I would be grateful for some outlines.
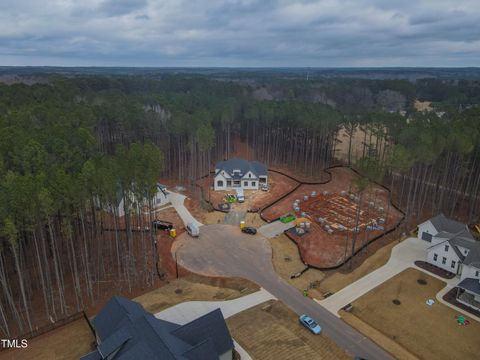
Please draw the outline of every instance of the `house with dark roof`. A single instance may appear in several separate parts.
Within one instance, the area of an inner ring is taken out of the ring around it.
[[[447,218],[444,214],[440,214],[419,225],[418,226],[418,239],[432,243],[427,249],[426,261],[433,265],[456,274],[463,279],[467,278],[480,279],[480,242],[475,239],[472,235],[466,224]]]
[[[233,342],[220,309],[215,310],[184,325],[180,325],[159,319],[149,313],[138,303],[115,295],[104,307],[92,321],[92,325],[95,331],[97,346],[96,350],[83,356],[80,360],[153,360],[157,359],[168,360],[231,360],[233,356]]]
[[[237,188],[241,188],[245,190],[257,190],[263,184],[268,185],[268,172],[265,165],[257,161],[249,161],[241,159],[231,159],[229,160],[221,161],[216,164],[214,180],[214,191],[223,190],[229,190]]]

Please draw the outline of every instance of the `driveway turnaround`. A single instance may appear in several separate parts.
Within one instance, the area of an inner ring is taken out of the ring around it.
[[[184,201],[186,197],[185,195],[180,194],[172,192],[169,191],[168,195],[168,199],[172,204],[178,214],[182,220],[185,226],[189,223],[194,223],[198,225],[196,226],[202,226],[203,224],[197,221],[190,213],[186,208],[184,205]]]
[[[391,355],[327,310],[309,298],[303,296],[300,291],[287,283],[276,274],[271,261],[272,251],[268,240],[260,235],[253,236],[242,233],[238,227],[227,225],[204,225],[199,238],[192,238],[184,234],[178,237],[172,248],[172,253],[176,253],[179,264],[193,272],[209,276],[238,276],[254,281],[293,310],[297,314],[308,314],[321,325],[324,333],[326,335],[353,356],[359,356],[372,360],[394,359]]]
[[[157,318],[183,325],[218,308],[220,308],[224,317],[227,318],[247,309],[267,301],[276,298],[262,288],[261,290],[256,292],[234,300],[210,301],[191,301],[182,303],[174,306],[155,314]],[[234,340],[235,349],[240,353],[242,360],[247,360],[251,359],[247,352],[236,342]]]
[[[408,238],[397,245],[393,248],[390,258],[386,264],[374,271],[368,274],[329,297],[323,300],[317,302],[320,304],[334,315],[338,316],[338,310],[389,279],[409,267],[413,267],[418,268],[413,264],[417,260],[422,260],[425,258],[426,250],[430,243],[414,238]]]
[[[271,223],[263,225],[258,229],[259,233],[268,238],[272,238],[295,226],[294,222],[293,221],[285,224],[278,220]]]

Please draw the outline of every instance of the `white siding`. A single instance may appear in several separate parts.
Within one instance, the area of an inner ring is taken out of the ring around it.
[[[435,246],[428,248],[427,251],[427,257],[426,261],[436,266],[453,273],[457,273],[457,271],[459,264],[459,259],[452,247],[448,242],[444,242]],[[434,254],[437,254],[437,261],[434,260]],[[456,265],[452,268],[451,266],[453,260]],[[448,245],[448,249],[449,250],[445,251],[445,245]],[[445,258],[445,264],[443,264],[443,258]]]
[[[463,269],[462,268],[461,280],[465,279],[466,278],[475,278],[480,279],[480,268],[470,265],[464,265],[466,264],[462,265]],[[478,271],[479,275],[475,275]]]
[[[418,226],[418,239],[422,240],[422,233],[425,232],[432,235],[433,236],[435,236],[438,232],[430,221],[429,220],[419,225]]]
[[[215,191],[220,190],[226,190],[227,188],[226,183],[226,179],[220,172],[214,179],[214,189]],[[223,183],[223,185],[221,186],[218,185],[218,181],[222,181]]]
[[[233,186],[228,186],[227,185],[227,180],[220,172],[214,179],[214,189],[215,191],[220,190],[229,190],[233,189]],[[240,188],[244,189],[245,190],[258,190],[259,188],[259,180],[255,179],[242,178],[242,180],[240,180]],[[218,186],[218,180],[219,180],[223,181],[223,185],[222,187]],[[232,181],[232,185],[233,185],[233,179]]]
[[[233,352],[232,350],[228,350],[228,351],[224,353],[219,356],[219,360],[232,360],[233,358]]]

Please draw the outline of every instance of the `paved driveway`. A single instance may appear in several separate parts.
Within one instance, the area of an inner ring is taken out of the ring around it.
[[[258,229],[259,233],[268,238],[272,238],[295,226],[294,222],[293,221],[285,224],[278,220],[271,223],[263,225]]]
[[[184,201],[186,197],[186,196],[178,193],[172,192],[169,191],[168,196],[167,194],[168,199],[172,204],[175,209],[182,220],[185,226],[189,223],[194,223],[198,225],[196,226],[202,226],[203,224],[198,221],[192,216],[188,210],[184,205]]]
[[[425,260],[426,249],[431,243],[414,238],[409,238],[396,245],[393,249],[389,260],[385,265],[368,274],[329,297],[318,302],[324,307],[332,313],[338,316],[338,310],[397,274],[409,267],[416,267],[413,263],[417,260]]]
[[[318,321],[326,335],[353,356],[361,356],[368,359],[392,359],[391,355],[345,323],[330,312],[312,300],[303,296],[301,292],[284,281],[274,271],[271,259],[272,253],[270,245],[267,239],[260,235],[253,236],[244,234],[237,227],[226,225],[204,225],[201,229],[201,235],[197,238],[192,238],[183,233],[175,242],[171,252],[176,253],[179,264],[194,272],[206,275],[229,276],[236,276],[249,279],[257,283],[289,307],[298,314],[308,314]]]

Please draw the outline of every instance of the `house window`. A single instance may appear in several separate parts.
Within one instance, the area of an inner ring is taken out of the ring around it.
[[[223,187],[223,181],[222,180],[218,180],[217,182],[217,186],[219,187]]]
[[[254,180],[252,183],[252,186],[256,186],[256,182]]]
[[[446,259],[447,261],[446,257],[443,257],[442,260],[442,264],[446,264]]]
[[[456,263],[453,259],[451,263],[451,268],[453,268],[454,270]]]
[[[244,181],[244,186],[248,186],[248,181]]]
[[[232,185],[232,181],[231,180],[227,180],[227,187],[230,187]]]
[[[233,186],[240,186],[240,181],[239,180],[235,180],[233,184],[235,185]]]
[[[478,272],[480,271],[476,271],[475,273],[475,277],[478,277],[480,273]]]
[[[432,260],[436,262],[438,257],[438,254],[434,254],[433,258],[434,259]]]
[[[449,248],[449,245],[445,245],[445,250],[444,248],[445,252],[448,252]]]
[[[251,174],[249,174],[249,178],[251,178]]]

